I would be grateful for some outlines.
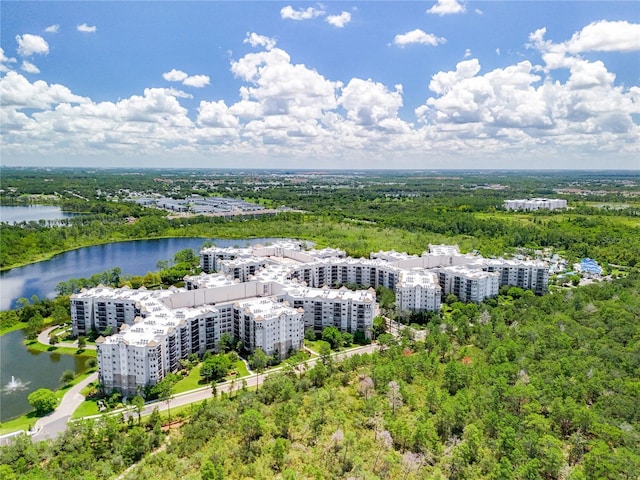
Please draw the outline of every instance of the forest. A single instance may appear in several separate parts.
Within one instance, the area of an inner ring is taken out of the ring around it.
[[[324,172],[117,171],[2,169],[2,205],[50,204],[83,214],[51,226],[44,221],[0,226],[0,268],[5,269],[47,257],[64,250],[103,242],[174,236],[213,238],[281,237],[311,240],[319,247],[339,247],[354,257],[391,249],[421,254],[429,243],[457,243],[463,252],[478,251],[487,257],[547,248],[572,262],[586,256],[596,259],[606,272],[624,272],[615,279],[576,287],[560,287],[541,297],[517,288],[501,288],[500,295],[478,304],[462,304],[449,295],[438,313],[396,317],[414,326],[393,337],[378,319],[375,331],[381,351],[337,361],[326,355],[312,368],[285,368],[268,376],[258,389],[246,387],[174,413],[172,425],[164,413],[143,417],[117,415],[70,423],[66,432],[54,441],[34,443],[25,435],[0,450],[0,478],[49,479],[336,479],[637,480],[640,464],[640,177],[634,172]],[[167,212],[135,205],[133,193],[187,198],[190,194],[232,196],[274,207],[285,206],[302,212],[283,211],[274,217],[227,219],[202,216],[167,218]],[[567,198],[570,208],[564,211],[510,212],[502,208],[503,199],[538,196]],[[78,278],[59,284],[59,299],[23,305],[15,320],[28,322],[29,311],[37,317],[60,314],[65,296],[78,287]],[[180,256],[172,267],[165,265],[148,281],[174,283],[196,260]],[[120,271],[112,270],[83,281],[120,284]],[[393,308],[393,292],[381,291],[378,296],[385,310]]]
[[[0,450],[1,478],[68,479],[113,478],[138,461],[122,478],[243,479],[247,478],[318,479],[332,478],[393,479],[636,479],[640,468],[640,336],[640,278],[635,274],[612,283],[600,283],[539,297],[515,288],[478,306],[453,302],[427,324],[429,334],[423,342],[412,339],[410,330],[386,344],[379,354],[355,356],[338,363],[329,359],[304,372],[291,369],[270,376],[258,390],[244,389],[230,396],[224,394],[184,413],[181,427],[166,430],[159,415],[126,421],[121,417],[105,417],[101,422],[81,421],[74,424],[56,441],[33,444],[25,437]]]
[[[209,238],[292,237],[344,249],[352,256],[368,256],[370,252],[386,248],[420,254],[428,243],[458,243],[463,251],[477,250],[485,256],[501,255],[514,249],[551,247],[562,252],[572,261],[585,257],[633,268],[640,260],[640,185],[637,175],[630,173],[604,174],[588,173],[523,175],[494,173],[412,175],[398,172],[378,173],[311,175],[284,173],[263,174],[240,172],[222,174],[205,171],[184,175],[163,171],[146,173],[122,171],[78,172],[3,169],[3,192],[0,203],[6,205],[53,203],[65,210],[84,213],[51,226],[44,222],[27,222],[15,225],[0,224],[0,270],[43,259],[65,250],[107,242],[147,238],[186,236]],[[195,217],[168,218],[167,212],[141,207],[132,201],[131,192],[147,195],[158,194],[182,198],[192,194],[234,196],[272,207],[283,206],[304,211],[300,213],[285,211],[274,217],[243,218]],[[566,211],[508,212],[501,207],[505,199],[548,195],[568,189],[582,193],[563,194],[572,208]]]

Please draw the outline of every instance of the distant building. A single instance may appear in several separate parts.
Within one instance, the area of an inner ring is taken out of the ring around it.
[[[530,199],[504,200],[504,207],[508,210],[522,210],[527,211],[544,210],[567,209],[567,201],[564,199],[534,198]]]

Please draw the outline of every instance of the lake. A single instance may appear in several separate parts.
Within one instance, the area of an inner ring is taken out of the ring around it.
[[[43,206],[35,205],[33,206],[0,206],[0,222],[5,222],[11,224],[23,222],[37,221],[41,220],[48,221],[54,221],[73,217],[79,214],[74,213],[63,212],[60,207],[54,206]]]
[[[27,399],[28,395],[39,388],[48,388],[54,390],[61,386],[59,380],[64,370],[72,370],[76,373],[80,373],[86,369],[85,364],[90,357],[81,355],[64,355],[53,352],[30,351],[23,345],[24,333],[21,329],[0,336],[0,423],[24,414],[31,410]]]
[[[58,283],[73,278],[87,278],[94,274],[116,267],[121,268],[123,274],[143,275],[150,271],[157,271],[156,263],[160,260],[171,260],[176,252],[189,247],[198,251],[207,238],[171,238],[110,243],[98,246],[86,247],[56,255],[52,259],[0,272],[0,309],[5,310],[14,307],[18,298],[24,297],[29,298],[34,294],[42,298],[47,297],[52,299],[55,295],[55,288]],[[271,243],[281,239],[267,238],[233,240],[223,239],[209,239],[220,247],[243,246],[260,243]]]
[[[11,308],[18,298],[36,296],[54,298],[56,285],[71,278],[87,277],[115,267],[120,267],[123,274],[139,275],[158,270],[156,265],[159,260],[171,260],[176,252],[189,247],[198,251],[207,238],[167,238],[163,239],[128,241],[82,248],[57,255],[51,259],[0,273],[0,303],[3,310]],[[23,344],[23,331],[14,331],[0,337],[0,421],[16,417],[30,411],[27,395],[38,388],[57,388],[59,378],[64,370],[71,369],[77,372],[83,370],[87,358],[46,352],[29,352]],[[281,239],[267,238],[234,240],[218,239],[208,240],[222,247],[272,243]]]

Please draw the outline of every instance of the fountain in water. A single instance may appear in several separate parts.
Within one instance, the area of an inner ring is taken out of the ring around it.
[[[6,385],[5,389],[7,392],[11,392],[19,390],[26,386],[21,380],[17,379],[12,375],[11,377],[11,381]]]

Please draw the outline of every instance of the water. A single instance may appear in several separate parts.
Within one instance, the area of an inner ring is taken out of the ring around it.
[[[1,335],[0,341],[0,423],[24,414],[31,410],[27,399],[28,395],[39,388],[48,388],[54,390],[61,386],[59,380],[64,370],[72,370],[76,373],[80,373],[85,370],[85,362],[91,357],[79,355],[63,355],[53,352],[29,351],[23,344],[24,332],[20,330]]]
[[[29,298],[34,294],[41,298],[52,298],[56,295],[55,288],[58,283],[73,278],[87,278],[94,274],[116,267],[121,268],[123,274],[143,275],[150,271],[158,271],[156,264],[160,260],[171,260],[176,252],[186,248],[198,250],[207,239],[201,238],[169,238],[165,239],[143,240],[125,242],[119,242],[79,249],[63,253],[48,260],[13,269],[0,273],[0,310],[6,310],[15,306],[17,299],[22,297]],[[259,243],[265,244],[279,240],[271,238],[230,240],[222,239],[210,239],[218,246],[224,247],[237,245],[242,246]]]
[[[14,305],[17,299],[23,297],[29,298],[34,294],[40,297],[55,297],[55,285],[70,278],[87,277],[115,267],[121,267],[123,274],[142,275],[150,271],[156,271],[157,260],[170,260],[176,252],[186,248],[199,250],[206,238],[168,238],[162,239],[119,242],[73,250],[56,256],[51,259],[0,273],[0,308],[7,309]],[[65,355],[47,352],[28,351],[23,343],[24,333],[19,330],[0,336],[0,422],[24,414],[30,410],[27,398],[28,394],[39,388],[59,388],[58,381],[64,370],[70,369],[81,372],[88,357]],[[271,243],[279,239],[272,238],[234,240],[210,239],[217,245],[221,247]]]
[[[5,222],[11,224],[23,222],[37,221],[41,220],[48,221],[54,221],[72,217],[79,214],[63,212],[60,207],[54,206],[0,206],[0,222]]]

